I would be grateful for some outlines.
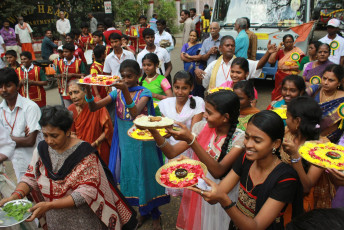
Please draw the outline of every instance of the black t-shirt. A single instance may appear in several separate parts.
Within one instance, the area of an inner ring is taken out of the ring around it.
[[[204,9],[203,14],[204,18],[210,20],[211,16],[210,9]]]
[[[249,170],[253,163],[254,162],[246,159],[246,154],[242,154],[238,159],[233,166],[233,169],[236,174],[240,176],[240,181],[239,194],[237,206],[242,213],[253,218],[257,215],[256,210],[256,202],[261,189],[263,189],[264,183],[256,185],[253,189],[253,184],[250,176],[249,175]],[[283,229],[283,213],[288,203],[292,203],[295,198],[295,195],[298,190],[298,179],[295,175],[294,169],[288,166],[286,172],[281,175],[277,178],[277,182],[269,192],[268,197],[282,202],[286,203],[278,218],[275,219],[275,226],[279,226],[272,229]],[[282,162],[281,164],[286,164]]]

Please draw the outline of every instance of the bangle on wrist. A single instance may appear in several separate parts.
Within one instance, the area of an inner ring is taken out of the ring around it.
[[[160,145],[156,144],[156,145],[158,148],[162,148],[166,146],[167,144],[167,140],[168,139],[164,138],[164,143]]]
[[[297,157],[299,158],[292,158],[290,159],[291,163],[296,163],[300,161],[301,159],[301,157]]]
[[[129,104],[125,104],[126,107],[129,108],[129,109],[134,107],[135,105],[134,99],[131,104],[127,105]]]
[[[99,141],[97,140],[95,142],[97,148],[99,145]]]
[[[235,203],[237,202],[233,202],[227,206],[223,206],[221,207],[225,210],[228,210],[237,204]]]
[[[195,142],[196,138],[196,134],[194,133],[192,133],[193,137],[193,139],[190,143],[186,143],[190,146]]]
[[[14,190],[22,194],[23,197],[25,197],[25,195],[26,195],[24,191],[20,189],[18,189]]]
[[[18,195],[16,196],[20,199],[23,199],[25,197],[20,193],[21,192],[15,191],[11,194],[14,195]]]
[[[86,95],[85,94],[85,99],[87,103],[90,103],[94,101],[94,98],[92,94],[92,98],[88,99]]]

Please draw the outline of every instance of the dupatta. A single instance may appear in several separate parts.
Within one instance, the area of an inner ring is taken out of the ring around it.
[[[294,47],[292,50],[284,54],[283,58],[281,58],[278,62],[278,70],[288,75],[293,74],[297,74],[300,72],[299,70],[295,71],[291,71],[279,70],[284,66],[297,66],[301,60],[301,57],[305,55],[304,54],[303,51],[299,48],[298,47]],[[296,54],[298,54],[298,59],[296,58],[297,56]]]

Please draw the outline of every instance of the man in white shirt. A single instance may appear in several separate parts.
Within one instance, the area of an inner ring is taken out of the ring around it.
[[[230,76],[231,72],[231,65],[234,59],[235,45],[235,39],[231,36],[225,36],[221,38],[219,49],[223,55],[218,59],[210,63],[205,70],[206,71],[198,70],[200,73],[203,87],[211,89],[220,86],[227,81],[231,81],[232,80]],[[248,60],[249,66],[249,73],[247,79],[259,77],[263,67],[266,63],[271,54],[276,51],[277,47],[269,41],[267,48],[268,49],[263,57],[258,61]]]
[[[344,65],[344,38],[338,35],[337,32],[339,31],[340,21],[334,18],[330,20],[329,21],[327,25],[327,30],[328,34],[324,37],[319,40],[320,42],[329,44],[331,49],[331,53],[329,59],[331,61],[336,64]]]
[[[190,12],[187,10],[182,10],[180,16],[181,16],[181,20],[180,22],[184,23],[183,34],[183,40],[182,45],[183,45],[188,42],[189,36],[191,30],[195,30],[195,25],[190,17]]]
[[[172,66],[170,56],[166,49],[164,48],[159,47],[154,44],[155,36],[154,30],[147,28],[142,33],[146,46],[137,56],[137,62],[139,63],[141,70],[142,68],[142,60],[144,56],[148,53],[155,53],[158,57],[160,61],[159,69],[156,73],[163,75],[167,78],[169,78],[172,68]]]
[[[94,31],[95,32],[97,30],[97,26],[98,22],[96,18],[94,17],[92,13],[88,13],[88,17],[90,20],[90,24],[89,29],[90,27],[90,32],[92,35]]]
[[[113,49],[113,51],[106,57],[104,65],[103,73],[105,74],[109,74],[119,76],[121,76],[119,71],[120,67],[120,65],[123,61],[128,59],[135,60],[133,53],[122,48],[122,42],[121,37],[122,36],[117,33],[113,33],[109,35],[109,40]]]
[[[65,13],[64,11],[60,11],[59,16],[60,14],[60,18],[56,23],[56,28],[58,32],[60,35],[60,41],[61,39],[63,46],[65,43],[66,34],[70,33],[71,29],[70,21],[69,20],[65,18]]]
[[[171,34],[166,31],[165,32],[166,26],[166,20],[162,19],[161,19],[156,22],[157,26],[158,32],[155,33],[155,37],[154,44],[157,46],[164,48],[170,53],[174,48],[174,43]],[[167,46],[169,42],[169,44],[171,45]]]
[[[36,143],[40,138],[37,139],[40,133],[41,128],[40,127],[39,122],[41,115],[41,111],[37,104],[30,100],[21,96],[17,90],[19,83],[18,76],[12,68],[7,67],[0,70],[0,96],[4,99],[0,105],[0,122],[5,128],[10,135],[11,139],[17,144],[13,156],[8,157],[13,162],[13,166],[18,182],[23,175],[24,175],[31,160],[34,149],[36,147]]]
[[[21,46],[22,52],[25,51],[27,51],[31,53],[33,61],[34,60],[36,60],[34,52],[32,45],[33,41],[33,35],[32,33],[33,31],[29,24],[25,22],[24,21],[23,17],[19,16],[21,17],[18,17],[18,23],[15,27],[15,31],[17,42],[18,45]]]

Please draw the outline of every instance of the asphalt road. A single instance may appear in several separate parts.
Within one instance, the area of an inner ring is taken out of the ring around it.
[[[168,204],[161,207],[160,210],[162,213],[162,222],[164,230],[171,230],[176,229],[175,225],[177,218],[179,207],[180,202],[181,198],[171,198],[171,203]],[[257,79],[253,81],[255,86],[259,94],[258,102],[257,107],[260,109],[265,109],[269,105],[270,101],[270,95],[274,85],[274,82],[271,80],[261,80]],[[183,70],[183,64],[180,58],[180,51],[182,46],[181,41],[181,36],[180,33],[177,37],[177,43],[174,50],[171,53],[171,57],[173,68],[172,73],[172,77],[179,70]],[[60,98],[57,91],[57,88],[55,88],[47,91],[47,105],[55,105],[60,104]],[[317,40],[326,34],[326,31],[316,31],[313,38]],[[152,229],[151,220],[148,220],[140,229],[144,230],[148,230]]]

